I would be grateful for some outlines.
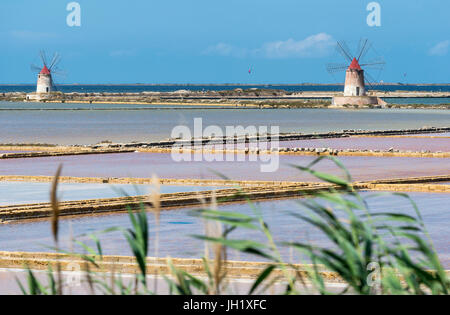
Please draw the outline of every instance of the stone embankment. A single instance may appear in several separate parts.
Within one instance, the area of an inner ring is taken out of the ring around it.
[[[368,150],[321,148],[307,148],[303,147],[291,148],[280,147],[267,150],[256,148],[235,149],[225,150],[211,149],[215,145],[252,144],[267,143],[273,140],[282,141],[359,137],[387,137],[409,135],[417,135],[443,133],[450,132],[450,127],[425,127],[414,129],[384,130],[367,131],[363,130],[344,130],[337,132],[302,134],[304,133],[286,133],[275,135],[266,134],[249,136],[249,135],[229,137],[178,139],[171,139],[155,142],[142,142],[120,143],[104,142],[93,145],[81,145],[63,146],[38,144],[34,145],[30,144],[23,145],[19,144],[0,144],[0,150],[11,151],[23,151],[14,153],[0,153],[0,159],[15,158],[41,157],[71,155],[118,153],[140,152],[163,153],[171,153],[174,147],[187,152],[218,152],[242,154],[266,154],[275,152],[281,154],[308,155],[326,155],[359,156],[402,157],[434,157],[443,158],[450,157],[450,152],[432,152],[428,150],[414,151],[403,151],[392,148],[385,150]]]
[[[343,130],[340,132],[316,133],[309,134],[295,133],[287,133],[275,135],[265,134],[261,135],[206,138],[178,139],[171,139],[164,141],[148,143],[106,143],[92,146],[95,148],[119,148],[134,147],[140,152],[170,153],[175,145],[182,152],[217,152],[247,154],[266,154],[276,152],[280,154],[309,155],[329,155],[352,156],[396,157],[428,157],[445,158],[450,157],[450,152],[431,152],[427,150],[423,150],[419,152],[409,151],[402,151],[391,148],[384,150],[368,150],[321,148],[273,148],[269,150],[254,148],[224,150],[210,149],[203,146],[226,145],[241,143],[248,143],[269,142],[274,139],[280,141],[289,141],[319,139],[356,137],[367,136],[392,136],[450,132],[450,127],[424,127],[415,129],[379,130],[374,131],[360,130]]]
[[[450,132],[450,127],[421,127],[423,128],[409,129],[381,130],[343,130],[339,132],[313,133],[306,134],[296,132],[292,133],[270,134],[248,135],[229,137],[200,138],[184,139],[170,139],[157,142],[143,142],[121,143],[102,143],[91,146],[93,148],[105,148],[134,147],[146,148],[153,147],[171,147],[174,145],[195,147],[201,145],[227,144],[240,143],[262,142],[274,140],[285,141],[322,139],[335,138],[344,138],[354,136],[379,136],[408,135],[433,133],[443,133]]]
[[[108,255],[98,256],[86,255],[97,264],[87,264],[85,260],[75,255],[57,253],[35,252],[14,252],[0,251],[0,268],[20,270],[26,266],[31,270],[49,270],[50,266],[52,270],[73,271],[75,265],[82,272],[90,271],[96,273],[135,274],[139,273],[140,269],[135,257],[129,256]],[[268,266],[268,263],[262,262],[240,261],[226,261],[223,265],[227,280],[238,279],[257,279]],[[175,268],[196,276],[207,277],[205,270],[203,259],[187,258],[170,258],[170,262]],[[284,279],[286,270],[290,276],[294,274],[303,279],[308,279],[308,272],[311,267],[310,265],[290,264],[285,266],[280,265],[272,271],[270,279],[274,281],[278,278]],[[169,258],[146,257],[146,271],[148,275],[173,275],[172,271],[169,266]],[[316,270],[320,275],[328,284],[333,283],[344,283],[343,279],[335,272],[327,271],[325,267],[321,266]],[[447,275],[450,276],[450,271],[446,270]]]
[[[214,197],[221,203],[239,202],[249,200],[270,200],[288,198],[297,198],[314,194],[318,192],[342,188],[337,186],[324,183],[294,183],[286,182],[282,185],[274,185],[269,182],[260,183],[256,186],[247,186],[239,189],[235,188],[204,191],[198,192],[189,192],[165,194],[160,195],[161,210],[166,210],[190,206],[209,204]],[[72,201],[59,202],[60,216],[86,215],[126,211],[128,207],[137,208],[143,204],[149,205],[149,196],[136,196],[132,197],[125,197]],[[353,184],[354,189],[365,190],[409,191],[450,193],[450,185],[438,185],[432,183],[450,181],[450,174],[441,176],[434,176],[386,180],[379,180],[364,182],[358,182]],[[0,221],[4,223],[16,221],[36,219],[49,217],[53,211],[50,203],[36,203],[38,204],[16,205],[4,206],[0,207]],[[211,185],[215,181],[211,181],[207,183]],[[430,184],[422,184],[426,182]]]
[[[160,204],[161,210],[184,207],[209,204],[214,198],[220,203],[236,202],[250,200],[264,200],[268,199],[300,197],[313,194],[322,191],[328,191],[331,187],[340,188],[327,184],[314,184],[303,186],[251,187],[239,189],[224,189],[211,191],[191,192],[160,194]],[[127,211],[128,208],[137,209],[143,204],[150,205],[148,196],[136,196],[132,197],[125,197],[59,202],[59,216],[86,215],[113,212]],[[50,203],[39,203],[35,204],[0,206],[0,222],[6,223],[11,221],[26,220],[44,218],[51,216],[53,210]]]
[[[450,182],[450,173],[445,175],[424,176],[416,177],[394,178],[374,180],[370,181],[359,182],[356,184],[409,184],[432,183],[437,183]]]
[[[281,181],[236,180],[210,179],[186,179],[164,178],[157,178],[160,185],[178,185],[220,187],[273,187],[284,187],[288,186],[303,187],[310,187],[320,185],[323,183],[313,182]],[[124,177],[120,178],[114,177],[84,177],[61,176],[57,179],[61,183],[93,183],[116,184],[127,184],[132,185],[137,184],[150,185],[154,185],[154,179],[150,178],[144,178]],[[441,183],[450,182],[450,174],[446,175],[425,176],[417,177],[395,178],[358,182],[354,183],[360,188],[368,184],[410,184],[433,183]],[[53,182],[54,176],[10,175],[0,175],[0,181],[37,182]]]
[[[343,149],[321,148],[280,148],[277,150],[280,154],[295,155],[323,155],[346,156],[362,156],[385,157],[419,157],[423,158],[427,157],[434,158],[450,158],[450,152],[432,152],[428,150],[416,151],[410,151],[396,150],[392,148],[385,150],[372,150],[366,149],[362,150],[352,149]]]
[[[361,190],[372,190],[396,192],[400,191],[403,192],[417,192],[440,193],[450,193],[450,185],[445,185],[445,183],[450,182],[450,174],[446,175],[428,176],[418,177],[398,178],[388,179],[384,179],[354,183],[354,187]]]
[[[358,156],[381,157],[408,157],[431,158],[450,158],[450,152],[441,152],[443,151],[432,152],[428,150],[416,151],[407,151],[395,150],[391,148],[387,150],[369,150],[322,148],[285,148],[282,147],[269,150],[264,150],[255,148],[240,150],[232,150],[228,149],[224,150],[214,148],[214,149],[205,148],[201,149],[191,148],[193,149],[181,148],[176,151],[182,153],[229,154],[228,153],[249,155],[270,154],[312,156],[320,156],[324,155],[331,156]],[[0,153],[0,159],[30,158],[45,157],[70,156],[77,155],[102,154],[112,154],[137,152],[156,153],[172,153],[174,149],[165,147],[161,148],[156,147],[148,148],[139,147],[131,149],[106,149],[102,150],[96,149],[86,149],[80,150],[72,149],[65,151],[61,150],[57,151],[19,152],[13,153]]]
[[[152,102],[166,100],[183,100],[190,99],[194,100],[211,99],[288,99],[296,98],[327,99],[342,95],[342,92],[336,91],[287,91],[282,89],[272,88],[247,88],[245,86],[239,88],[224,90],[192,90],[184,89],[167,92],[150,91],[130,93],[112,92],[103,92],[89,93],[72,92],[68,93],[58,92],[54,92],[44,95],[46,100],[75,101],[96,101],[100,102],[121,101],[131,101]],[[374,90],[369,93],[370,96],[393,98],[441,98],[450,97],[450,92],[442,91],[437,92],[433,91],[386,91]],[[5,93],[0,93],[0,100],[26,100],[27,93],[23,92],[9,92]]]
[[[292,92],[274,89],[260,89],[256,88],[244,89],[239,88],[234,90],[214,91],[194,91],[182,90],[170,92],[113,93],[68,93],[56,92],[38,95],[34,93],[29,94],[21,92],[0,93],[0,101],[21,102],[67,103],[110,104],[127,104],[152,105],[145,108],[135,108],[147,110],[155,109],[154,106],[175,106],[179,108],[191,108],[195,107],[210,108],[231,108],[266,109],[289,108],[332,108],[331,99],[337,96],[342,96],[342,92],[326,92],[314,91]],[[434,92],[400,91],[393,92],[371,91],[369,97],[390,98],[393,102],[384,106],[377,105],[357,106],[344,106],[348,108],[381,108],[430,109],[450,109],[450,103],[434,104],[423,104],[421,98],[450,98],[450,92]],[[402,104],[402,102],[395,102],[395,98],[419,98],[416,104]],[[67,110],[57,106],[53,108],[48,110]],[[91,110],[105,110],[94,106]],[[12,108],[2,108],[1,110],[12,110]],[[124,108],[120,110],[130,110],[133,108]],[[86,110],[83,108],[75,108],[79,110]]]
[[[185,179],[165,178],[161,178],[157,181],[162,185],[180,185],[220,187],[228,186],[243,187],[252,187],[283,186],[290,186],[294,185],[299,187],[316,185],[315,183],[307,182],[283,181],[268,181],[246,180],[234,180],[212,179]],[[145,184],[152,185],[155,181],[151,178],[136,178],[130,177],[126,178],[108,177],[82,177],[60,176],[58,181],[62,183],[94,183],[117,184],[128,184],[132,185],[137,184]],[[52,182],[54,176],[40,176],[18,175],[0,175],[0,181],[12,181],[35,182]]]
[[[81,271],[87,271],[87,266],[86,261],[79,257],[72,255],[55,253],[33,252],[8,252],[2,251],[0,254],[0,268],[15,269],[21,269],[27,266],[32,270],[48,270],[50,265],[53,270],[57,270],[59,265],[61,271],[73,271],[74,264],[78,265]],[[117,274],[134,274],[139,273],[139,267],[134,257],[130,256],[118,256],[104,255],[101,257],[89,256],[96,261],[97,266],[89,263],[89,270],[93,272],[113,272]],[[228,279],[239,278],[255,279],[268,267],[267,263],[262,262],[238,261],[228,261],[223,264]],[[201,259],[189,258],[171,258],[170,261],[176,268],[197,276],[207,276],[204,267],[204,261]],[[147,257],[146,264],[147,274],[170,275],[169,260],[166,258],[161,258]],[[341,282],[342,280],[337,274],[321,268],[319,271],[323,278],[329,282]],[[296,270],[298,276],[307,276],[305,265],[293,264],[285,267],[290,273]],[[272,277],[279,277],[284,275],[280,268],[276,268],[272,273]]]
[[[263,150],[256,148],[255,149],[235,150],[201,149],[180,149],[176,152],[183,153],[198,153],[223,154],[227,153],[242,154],[270,154],[312,156],[358,156],[381,157],[408,157],[431,158],[450,158],[450,152],[443,152],[419,151],[421,152],[413,151],[403,151],[391,149],[387,150],[369,150],[343,149],[345,150],[328,148],[276,148],[269,150]],[[146,148],[144,149],[137,149],[138,152],[159,153],[171,153],[173,149],[167,148]]]
[[[369,190],[385,191],[394,192],[416,192],[439,193],[450,193],[450,185],[422,184],[368,184],[364,186],[364,189]]]
[[[100,150],[94,149],[78,150],[57,151],[35,152],[28,152],[6,153],[0,153],[0,159],[26,158],[45,157],[52,157],[70,155],[78,155],[101,154],[125,153],[135,152],[135,150],[129,149],[104,149]]]

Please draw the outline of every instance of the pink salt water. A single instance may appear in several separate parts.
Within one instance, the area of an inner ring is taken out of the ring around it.
[[[450,152],[450,137],[433,137],[425,138],[412,136],[410,137],[357,137],[335,138],[303,140],[283,141],[279,141],[278,146],[290,148],[329,148],[343,150],[343,149],[370,150],[387,150],[392,148],[396,150],[409,151],[429,151],[434,152],[439,151],[446,152]],[[260,143],[248,144],[240,143],[236,144],[212,145],[205,145],[205,148],[210,148],[243,149],[250,146],[254,148],[258,147],[263,150],[266,150],[276,146],[276,143],[269,143],[261,141]]]
[[[0,161],[0,175],[54,175],[59,164],[63,165],[62,175],[84,177],[149,177],[155,174],[161,178],[220,179],[216,172],[221,173],[231,179],[240,180],[274,180],[297,181],[318,181],[313,177],[296,169],[292,165],[306,166],[316,158],[312,156],[301,156],[279,155],[279,169],[274,172],[261,173],[260,165],[269,163],[260,161],[250,162],[248,156],[240,156],[246,161],[224,162],[191,161],[175,162],[169,153],[122,153],[118,154],[88,155],[52,157],[47,157],[27,159],[9,159]],[[439,175],[450,174],[450,165],[447,159],[439,158],[372,157],[356,157],[344,156],[338,158],[348,169],[355,180],[370,180],[375,179]],[[317,170],[338,175],[344,174],[335,164],[328,160],[324,160],[315,166]]]
[[[322,233],[303,221],[292,216],[292,212],[304,215],[308,213],[298,203],[302,199],[290,199],[259,202],[255,204],[272,233],[275,241],[279,244],[281,253],[286,261],[300,263],[300,255],[280,244],[284,242],[304,242],[320,246],[330,246],[329,242]],[[192,215],[194,209],[163,211],[160,219],[159,252],[159,257],[183,257],[188,258],[199,257],[203,256],[204,246],[203,242],[192,237],[193,234],[204,235],[204,226],[203,221]],[[447,206],[449,199],[448,194],[428,193],[410,193],[410,197],[417,203],[426,226],[433,240],[436,249],[445,267],[450,269],[450,244],[447,237],[449,230],[450,213]],[[52,240],[50,224],[47,220],[29,223],[0,225],[0,250],[11,251],[51,251]],[[75,236],[104,230],[111,227],[128,227],[130,223],[127,214],[108,215],[62,219],[60,223],[60,246],[68,247],[71,228]],[[384,195],[367,199],[368,204],[371,211],[398,212],[416,216],[414,210],[408,200],[401,197],[389,195]],[[116,233],[98,234],[105,254],[132,255],[122,233]],[[262,242],[266,242],[265,236],[260,232],[253,230],[238,229],[229,236],[234,239],[244,239]],[[251,216],[255,215],[252,207],[247,203],[220,206],[219,210],[238,212]],[[230,250],[228,259],[235,260],[261,260],[259,256],[247,255]],[[155,223],[153,215],[149,213],[148,218],[150,229],[150,245],[155,236]],[[374,194],[366,191],[362,196],[367,197]],[[87,237],[80,237],[76,239],[88,242]],[[152,244],[148,255],[154,255]]]

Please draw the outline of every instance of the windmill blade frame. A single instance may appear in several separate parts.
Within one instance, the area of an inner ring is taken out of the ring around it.
[[[345,58],[350,62],[351,62],[353,58],[352,57],[351,53],[348,48],[347,44],[343,41],[337,41],[336,50]]]
[[[365,72],[365,76],[364,77],[367,84],[368,82],[368,86],[369,85],[371,89],[374,89],[374,85],[375,85],[377,80],[374,79],[369,73]]]
[[[329,73],[333,73],[337,72],[344,71],[348,68],[348,65],[343,63],[330,63],[326,65],[327,72]]]
[[[40,53],[41,60],[45,67],[46,66],[47,68],[47,58],[46,54],[44,50],[41,50]]]
[[[67,72],[59,69],[55,69],[53,70],[52,71],[52,75],[53,75],[65,78],[66,76],[67,78]]]
[[[368,42],[366,46],[363,49],[360,54],[360,58],[359,56],[358,61],[363,60],[367,54],[372,48],[372,44]]]
[[[60,54],[56,52],[55,51],[54,56],[50,64],[49,69],[49,70],[56,69],[54,70],[58,69],[56,68],[61,59],[60,55],[58,55]]]
[[[362,64],[359,66],[366,68],[377,70],[383,70],[385,65],[385,62],[376,62],[374,63]]]
[[[345,40],[341,40],[341,44],[344,48],[347,53],[350,57],[353,61],[354,55],[351,48],[349,47],[347,42]]]
[[[361,50],[361,44],[363,40],[363,38],[360,38],[359,42],[358,40],[358,45],[357,50],[356,51],[358,55]]]
[[[41,70],[42,69],[34,64],[32,64],[31,63],[30,68],[32,72],[37,72],[38,74]]]
[[[366,49],[368,43],[368,39],[363,39],[361,40],[360,39],[360,44],[358,45],[361,45],[361,41],[364,41],[364,42],[363,46],[358,48],[358,55],[357,60],[360,61],[362,56]]]

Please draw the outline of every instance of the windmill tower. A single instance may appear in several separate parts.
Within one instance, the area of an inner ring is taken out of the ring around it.
[[[53,82],[50,70],[48,68],[45,64],[40,72],[39,71],[38,77],[36,93],[50,93],[52,90],[53,86]]]
[[[53,92],[56,90],[53,78],[53,74],[63,74],[58,70],[58,65],[61,59],[60,55],[57,53],[54,54],[52,59],[50,63],[47,62],[46,52],[42,51],[40,53],[40,58],[43,66],[39,67],[35,65],[31,65],[31,70],[38,73],[36,92],[31,94],[27,96],[27,99],[32,99],[39,100],[47,98],[51,92]]]
[[[365,96],[366,94],[365,84],[364,71],[359,64],[358,60],[354,57],[352,61],[346,72],[345,82],[344,87],[344,96]]]
[[[372,88],[375,81],[371,75],[363,69],[375,69],[381,71],[384,67],[385,63],[383,59],[378,56],[374,59],[367,61],[363,61],[371,51],[375,51],[367,39],[360,41],[357,49],[357,53],[353,55],[347,44],[343,41],[338,41],[336,45],[337,51],[350,63],[340,64],[332,63],[327,65],[327,71],[331,74],[342,71],[345,71],[345,79],[343,96],[335,96],[333,99],[332,105],[336,106],[353,105],[359,106],[370,105],[386,105],[384,101],[377,97],[367,95],[366,83]]]

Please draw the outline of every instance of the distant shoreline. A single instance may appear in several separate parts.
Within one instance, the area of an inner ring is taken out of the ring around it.
[[[130,83],[116,84],[98,83],[94,84],[74,83],[67,83],[65,84],[58,84],[58,86],[116,86],[114,87],[123,86],[197,86],[215,86],[213,87],[222,86],[262,86],[260,87],[269,86],[343,86],[343,83],[297,83],[293,84],[275,83],[266,84],[240,83],[225,83],[221,84],[209,83],[145,83]],[[374,83],[373,86],[450,86],[450,83]],[[35,86],[36,83],[16,83],[12,84],[0,84],[0,87],[5,86]]]
[[[258,109],[295,108],[332,108],[332,97],[342,95],[342,92],[311,91],[293,92],[288,92],[284,90],[268,89],[236,89],[217,91],[210,90],[206,91],[190,91],[182,90],[172,92],[150,92],[128,93],[117,92],[113,93],[83,93],[73,92],[69,93],[55,92],[44,94],[14,92],[6,93],[0,93],[0,101],[21,102],[32,102],[86,104],[132,104],[141,105],[182,107],[187,106],[208,108],[254,108]],[[436,109],[450,109],[450,92],[435,92],[401,91],[392,92],[384,91],[373,91],[370,95],[375,97],[391,99],[385,108],[413,108]],[[445,101],[434,104],[419,99],[432,99],[441,97]],[[416,98],[417,102],[403,103],[394,100],[404,98]],[[368,105],[357,108],[377,108],[380,106]],[[11,108],[3,108],[0,110],[8,110]],[[354,108],[349,105],[344,108]]]

